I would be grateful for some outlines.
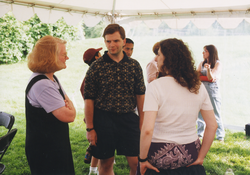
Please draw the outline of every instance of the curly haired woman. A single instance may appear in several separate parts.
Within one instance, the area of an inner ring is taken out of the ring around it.
[[[204,175],[205,171],[202,165],[205,157],[213,141],[217,126],[212,106],[206,89],[199,79],[199,75],[194,66],[194,61],[188,48],[182,41],[174,38],[161,41],[157,59],[157,64],[161,77],[148,84],[145,96],[144,109],[144,121],[142,126],[140,144],[140,154],[138,158],[140,163],[137,174],[148,175],[175,174],[196,175]],[[207,126],[205,132],[202,146],[196,132],[196,122],[199,110],[202,114]]]

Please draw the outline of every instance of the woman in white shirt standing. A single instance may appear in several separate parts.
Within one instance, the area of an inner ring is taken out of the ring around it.
[[[207,92],[204,86],[200,81],[194,65],[194,61],[188,48],[182,41],[174,38],[161,41],[157,59],[157,64],[161,77],[148,84],[146,91],[144,105],[144,121],[142,126],[140,144],[140,154],[138,157],[140,165],[136,174],[149,175],[160,173],[161,174],[184,174],[201,175],[206,173],[202,165],[205,157],[213,141],[217,127],[212,105]],[[196,131],[196,121],[200,110],[207,126],[205,130],[202,146]]]

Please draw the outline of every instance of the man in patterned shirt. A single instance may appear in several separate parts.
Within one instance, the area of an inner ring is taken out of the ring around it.
[[[130,167],[130,175],[135,174],[138,161],[137,157],[139,153],[139,149],[140,129],[142,125],[144,114],[142,111],[144,101],[145,87],[142,70],[140,64],[134,59],[126,57],[128,56],[123,51],[123,47],[126,43],[125,32],[123,28],[117,24],[110,24],[105,29],[103,35],[106,47],[109,51],[105,51],[104,55],[93,63],[92,64],[87,72],[86,77],[84,91],[87,138],[91,145],[94,145],[93,150],[93,156],[100,159],[99,171],[100,175],[114,175],[113,166],[115,149],[117,151],[117,155],[125,155]],[[134,113],[134,110],[137,105],[139,116]]]

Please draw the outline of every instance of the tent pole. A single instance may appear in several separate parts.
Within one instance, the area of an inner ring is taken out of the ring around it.
[[[112,14],[111,19],[111,24],[115,23],[115,8],[116,0],[113,0]]]

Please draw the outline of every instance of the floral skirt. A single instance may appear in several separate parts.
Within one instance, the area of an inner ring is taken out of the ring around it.
[[[183,174],[183,173],[180,172],[184,172],[184,174],[189,174],[188,173],[187,171],[191,171],[191,172],[196,174],[195,171],[200,175],[205,173],[204,167],[199,165],[195,166],[192,166],[187,168],[186,166],[193,163],[197,158],[200,150],[201,145],[199,139],[197,139],[197,140],[191,143],[181,145],[173,143],[151,143],[148,154],[149,162],[150,163],[155,167],[160,170],[161,173],[166,174]],[[154,173],[159,174],[152,170],[148,170],[145,174],[150,174]],[[138,165],[137,171],[137,175],[140,175],[139,169]]]

